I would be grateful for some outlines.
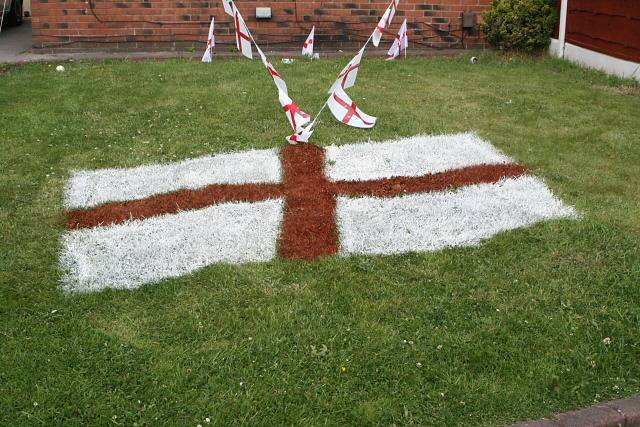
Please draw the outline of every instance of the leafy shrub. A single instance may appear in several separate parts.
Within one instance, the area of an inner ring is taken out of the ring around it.
[[[554,0],[493,0],[491,6],[484,14],[482,27],[488,43],[500,49],[509,50],[519,50],[529,52],[545,48],[548,44],[556,24],[557,14]]]

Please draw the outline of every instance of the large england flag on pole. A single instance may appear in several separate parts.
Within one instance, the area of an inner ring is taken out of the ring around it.
[[[312,260],[322,256],[366,254],[395,254],[412,251],[434,251],[449,247],[477,245],[499,233],[527,226],[546,220],[578,217],[577,212],[553,195],[545,183],[475,134],[420,136],[390,141],[323,147],[310,144],[288,145],[281,150],[258,150],[221,154],[169,164],[139,166],[134,168],[76,171],[66,186],[64,204],[66,209],[68,230],[62,234],[60,260],[63,273],[63,289],[70,292],[91,292],[108,288],[129,289],[188,274],[211,264],[265,262],[277,257]]]

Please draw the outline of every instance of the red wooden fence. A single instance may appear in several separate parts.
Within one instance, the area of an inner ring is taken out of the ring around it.
[[[568,0],[566,31],[566,42],[595,51],[634,62],[640,62],[640,0]]]

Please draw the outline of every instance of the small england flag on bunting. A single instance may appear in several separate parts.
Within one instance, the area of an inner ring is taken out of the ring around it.
[[[337,79],[331,87],[328,92],[331,93],[335,91],[335,89],[339,88],[346,89],[352,87],[355,83],[360,65],[366,45],[361,48],[361,49],[358,53],[343,69],[339,74]]]
[[[202,58],[202,62],[209,63],[212,61],[212,51],[215,45],[214,22],[214,17],[212,17],[210,25],[209,30],[206,49]]]
[[[235,27],[235,32],[237,47],[240,52],[247,58],[252,59],[252,39],[249,31],[238,9],[232,4],[233,8],[233,12]]]
[[[327,105],[336,119],[349,126],[360,128],[371,128],[375,125],[377,118],[368,115],[359,109],[342,88],[338,87],[334,91],[330,96]]]
[[[301,130],[287,137],[287,141],[291,144],[296,145],[294,144],[308,143],[313,131],[312,127],[313,123],[305,128],[301,128]]]
[[[259,55],[263,64],[267,70],[267,71],[272,78],[279,91],[283,92],[288,95],[288,89],[286,83],[281,76],[276,70],[272,64],[267,58],[259,47],[256,44],[256,48]]]
[[[386,28],[390,24],[394,17],[400,0],[391,0],[391,2],[380,20],[377,25],[372,35],[372,39],[373,45],[377,47]]]
[[[305,125],[310,121],[310,115],[300,109],[300,107],[285,93],[279,90],[279,100],[284,111],[294,131],[294,132],[298,132]]]
[[[288,96],[288,89],[284,80],[269,61],[260,48],[256,44],[256,48],[263,64],[272,78],[278,90],[279,101],[294,131],[295,132],[299,131],[301,127],[308,123],[310,119],[310,115],[301,110],[297,104]]]
[[[223,5],[225,13],[229,14],[228,15],[233,17],[234,16],[234,12],[235,6],[233,2],[233,0],[222,0]]]
[[[303,45],[302,51],[302,55],[308,57],[313,57],[313,52],[314,34],[315,26],[313,26],[311,31],[309,35]]]

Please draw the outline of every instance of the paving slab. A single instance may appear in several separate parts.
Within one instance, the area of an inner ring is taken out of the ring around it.
[[[511,427],[640,427],[640,395],[631,398],[600,403],[593,406],[573,411],[558,414],[551,418],[545,418],[538,420],[521,422],[516,424],[511,425]]]
[[[26,20],[19,26],[4,26],[0,32],[0,63],[10,63],[19,62],[21,57],[31,48],[32,33],[30,21]]]

